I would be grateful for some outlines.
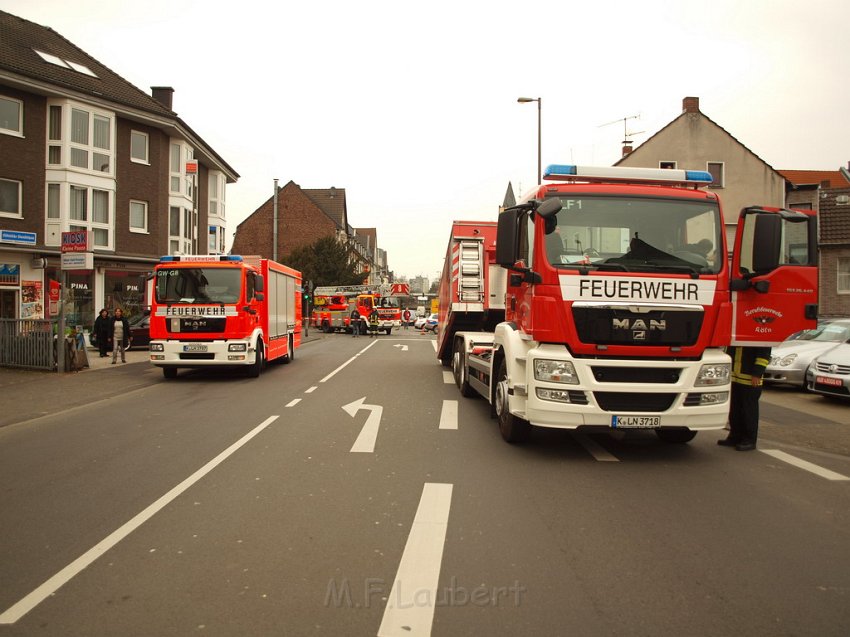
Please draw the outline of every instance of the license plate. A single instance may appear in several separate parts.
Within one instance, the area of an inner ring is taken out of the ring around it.
[[[611,426],[614,428],[655,428],[660,426],[660,417],[656,416],[612,416]]]
[[[183,346],[183,352],[207,352],[209,347],[205,344],[187,344]]]
[[[817,376],[816,379],[816,383],[830,386],[834,386],[839,387],[843,385],[843,380],[836,378]]]

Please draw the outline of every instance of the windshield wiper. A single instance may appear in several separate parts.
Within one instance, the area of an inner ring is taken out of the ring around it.
[[[621,263],[615,262],[600,262],[591,265],[595,266],[599,270],[616,270],[628,272],[633,271],[625,265]]]

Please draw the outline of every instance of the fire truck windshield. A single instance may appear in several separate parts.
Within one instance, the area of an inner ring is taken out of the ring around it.
[[[156,303],[206,304],[211,303],[236,303],[240,300],[241,286],[241,270],[237,268],[188,268],[164,267],[156,271]]]
[[[707,274],[719,272],[724,261],[722,237],[723,227],[718,206],[714,202],[667,199],[578,195],[573,197],[561,195],[562,210],[557,213],[555,231],[545,236],[546,251],[549,262],[558,268],[592,267],[597,269],[639,272],[681,272]]]

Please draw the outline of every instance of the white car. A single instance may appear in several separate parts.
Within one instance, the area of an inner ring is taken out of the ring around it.
[[[766,384],[789,384],[806,389],[806,372],[813,359],[832,349],[838,345],[850,339],[850,319],[841,319],[825,324],[794,340],[787,340],[772,349],[771,360],[764,373],[763,380]]]
[[[827,396],[839,398],[850,399],[850,342],[844,342],[815,358],[807,370],[806,379],[807,388],[811,391]]]
[[[426,316],[418,316],[415,320],[413,324],[414,328],[417,329],[422,329],[427,321],[428,317]]]

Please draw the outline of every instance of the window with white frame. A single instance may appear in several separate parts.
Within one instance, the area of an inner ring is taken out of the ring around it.
[[[712,184],[708,187],[713,188],[723,188],[725,184],[725,166],[723,162],[707,162],[706,167],[707,172],[711,174],[713,179]]]
[[[23,136],[23,101],[3,96],[0,96],[0,132],[18,136]]]
[[[837,260],[837,294],[850,294],[850,257],[839,257]]]
[[[209,195],[209,215],[224,219],[225,217],[225,194],[226,180],[220,171],[209,171],[209,185],[208,189]]]
[[[170,185],[169,189],[172,194],[179,194],[191,199],[193,198],[193,176],[186,173],[186,162],[194,158],[194,149],[184,143],[171,141],[170,150]]]
[[[61,165],[62,161],[62,113],[63,109],[61,105],[50,105],[48,111],[48,164],[53,165]]]
[[[19,181],[4,179],[0,178],[0,216],[9,217],[22,217],[22,183]]]
[[[92,236],[92,245],[96,248],[111,248],[111,236],[110,225],[112,204],[110,191],[71,184],[70,188],[69,219],[69,230],[88,230]]]
[[[192,210],[178,206],[170,206],[169,211],[169,254],[192,254],[192,239],[194,232],[192,225]]]
[[[147,232],[148,228],[148,206],[147,202],[131,200],[129,204],[129,227],[132,232]]]
[[[149,162],[149,139],[147,134],[139,131],[132,130],[130,137],[130,156],[132,162],[148,164]]]
[[[102,173],[112,173],[112,117],[98,113],[94,113],[79,107],[72,107],[70,118],[70,162],[71,166]]]
[[[181,158],[181,149],[180,144],[175,143],[171,143],[170,148],[170,186],[169,188],[172,193],[180,193],[180,188],[182,171]]]

